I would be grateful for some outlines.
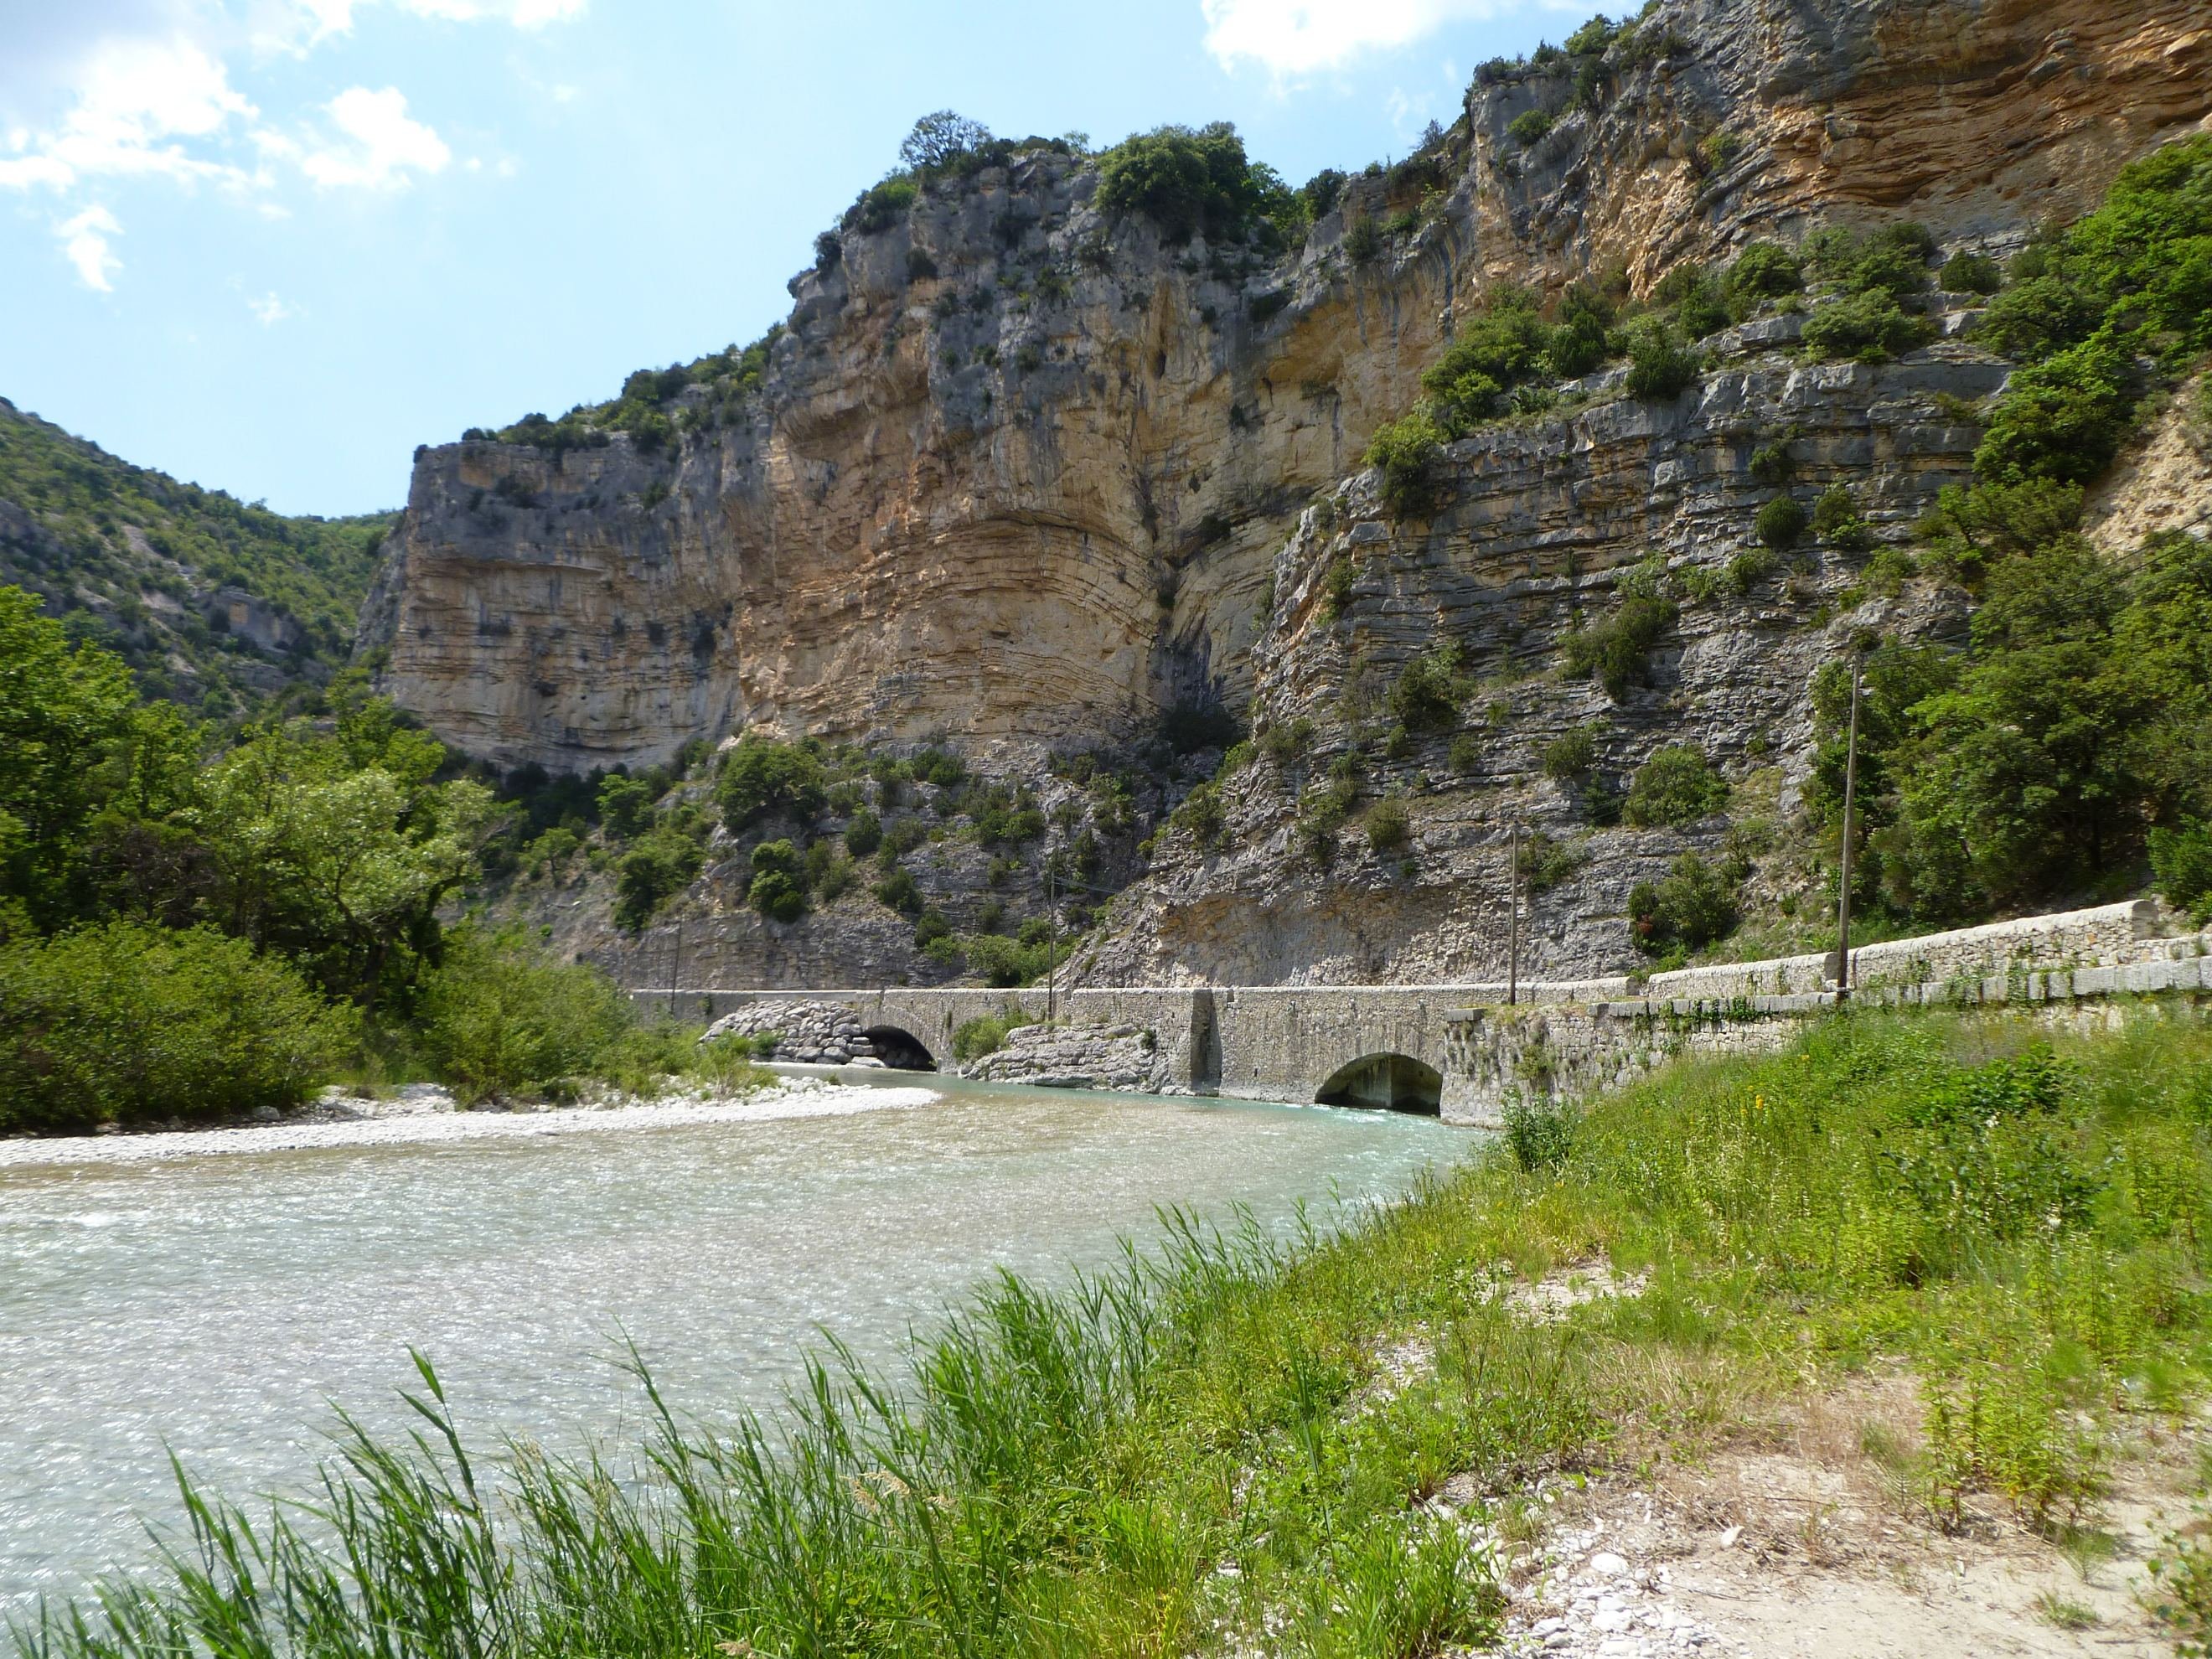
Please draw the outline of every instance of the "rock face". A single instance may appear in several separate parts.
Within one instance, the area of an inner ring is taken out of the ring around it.
[[[1092,163],[1042,151],[923,196],[888,228],[843,232],[836,263],[793,279],[797,302],[759,393],[738,413],[644,450],[631,437],[567,453],[483,441],[424,448],[363,629],[389,691],[445,739],[483,759],[562,770],[664,759],[687,739],[752,725],[842,738],[948,738],[1014,767],[1040,747],[1097,742],[1194,696],[1246,706],[1264,672],[1269,571],[1306,501],[1353,466],[1373,426],[1402,410],[1456,316],[1499,281],[1553,283],[1618,262],[1641,289],[1680,259],[1717,256],[1752,236],[1911,214],[1947,241],[2004,241],[2089,204],[2122,161],[2205,117],[2212,40],[2197,0],[1665,1],[1638,23],[1644,50],[1593,115],[1571,108],[1571,76],[1526,72],[1478,84],[1431,168],[1355,179],[1300,249],[1270,258],[1248,246],[1168,247],[1143,217],[1100,216]],[[1524,150],[1505,128],[1537,107],[1559,116],[1549,137]],[[1347,227],[1392,224],[1375,258],[1353,258]]]
[[[1603,826],[1590,793],[1616,797],[1637,766],[1663,744],[1692,744],[1771,817],[1793,799],[1812,748],[1808,684],[1863,629],[1909,643],[1961,637],[1968,596],[1936,580],[1882,578],[1882,548],[1901,541],[1942,485],[1966,478],[1978,430],[1945,413],[1997,387],[2005,366],[1968,346],[1941,343],[1888,364],[1808,364],[1787,351],[1798,322],[1781,317],[1709,341],[1713,371],[1671,404],[1626,398],[1607,380],[1583,410],[1488,430],[1450,447],[1447,504],[1429,520],[1393,520],[1367,476],[1307,511],[1275,566],[1275,605],[1255,655],[1255,724],[1304,736],[1223,780],[1225,824],[1218,849],[1178,832],[1164,838],[1151,875],[1125,896],[1114,937],[1083,969],[1087,982],[1346,983],[1504,979],[1510,969],[1509,837],[1547,835],[1572,866],[1545,884],[1520,924],[1519,971],[1554,979],[1617,970],[1635,959],[1626,916],[1632,887],[1662,877],[1685,850],[1717,855],[1731,828],[1724,817],[1659,830]],[[1558,671],[1572,629],[1603,623],[1625,580],[1670,597],[1677,614],[1623,696]],[[1749,455],[1778,441],[1795,467],[1790,491],[1808,501],[1832,483],[1846,483],[1874,532],[1866,548],[1808,537],[1784,556],[1764,550],[1753,532],[1758,507],[1779,491],[1751,476]],[[1389,689],[1413,659],[1448,642],[1480,681],[1467,731],[1386,737]],[[1301,842],[1299,824],[1334,762],[1365,745],[1355,809],[1395,798],[1408,821],[1404,845],[1375,846],[1355,816],[1331,837],[1324,865]],[[1595,750],[1585,774],[1553,779],[1542,770],[1548,744],[1575,727],[1590,732]],[[1331,573],[1351,578],[1333,609]]]
[[[772,1050],[762,1057],[799,1064],[882,1066],[875,1044],[865,1035],[859,1019],[848,1010],[829,1003],[799,1003],[740,1009],[714,1022],[702,1036],[704,1042],[727,1036],[774,1039]]]
[[[1011,1031],[1001,1048],[962,1068],[964,1075],[984,1080],[1021,1083],[1036,1086],[1143,1091],[1156,1093],[1188,1092],[1170,1080],[1170,1067],[1154,1030],[1130,1024],[1058,1026],[1037,1024]]]

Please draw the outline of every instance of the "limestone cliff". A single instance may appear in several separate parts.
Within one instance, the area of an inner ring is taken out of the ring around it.
[[[1243,246],[1166,246],[1141,215],[1101,218],[1091,163],[1045,152],[936,188],[879,231],[845,230],[834,264],[803,274],[763,388],[740,416],[647,451],[620,434],[606,447],[560,452],[479,441],[423,449],[364,633],[395,697],[471,755],[563,769],[663,758],[687,738],[755,723],[828,735],[1066,744],[1127,729],[1194,692],[1247,701],[1269,562],[1305,500],[1353,467],[1372,426],[1401,410],[1459,312],[1496,281],[1549,283],[1619,261],[1640,287],[1680,259],[1716,254],[1755,234],[1909,212],[1948,242],[2015,238],[2033,221],[2079,211],[2127,157],[2206,114],[2212,35],[2196,0],[1662,0],[1595,114],[1572,108],[1572,75],[1536,68],[1479,82],[1461,120],[1419,166],[1353,179],[1300,249],[1268,259]],[[1399,227],[1365,263],[1348,256],[1346,229],[1360,222]],[[1525,150],[1505,129],[1530,108],[1558,113],[1550,135]]]
[[[1968,477],[1980,406],[2011,367],[1965,340],[1972,295],[1933,295],[1936,341],[1881,364],[1809,362],[1787,307],[1705,340],[1704,373],[1677,398],[1631,398],[1616,367],[1450,447],[1433,517],[1393,514],[1359,460],[1376,427],[1413,403],[1421,372],[1490,294],[1601,276],[1648,293],[1670,269],[1822,228],[1917,220],[1944,248],[2002,252],[2093,205],[2120,165],[2212,111],[2212,30],[2191,0],[1660,0],[1606,53],[1485,66],[1458,121],[1406,161],[1345,180],[1296,248],[1242,235],[1172,242],[1143,214],[1101,212],[1095,160],[1038,147],[848,221],[791,285],[797,304],[752,379],[684,386],[640,428],[424,448],[363,633],[391,693],[460,750],[497,764],[571,771],[663,760],[688,741],[750,729],[897,749],[944,743],[985,775],[1036,779],[1065,843],[1098,823],[1096,799],[1038,769],[1044,755],[1140,744],[1167,708],[1218,702],[1275,738],[1218,781],[1213,816],[1168,827],[1074,969],[1090,982],[1491,979],[1507,969],[1506,842],[1516,830],[1544,850],[1541,900],[1520,935],[1524,972],[1615,972],[1631,959],[1627,895],[1687,848],[1756,865],[1750,887],[1786,911],[1814,850],[1785,834],[1811,757],[1808,682],[1854,638],[1957,639],[1969,598],[1887,555],[1942,485]],[[538,906],[562,943],[644,982],[875,983],[940,980],[957,969],[864,890],[787,926],[745,908],[746,848],[718,830],[702,879],[641,936],[611,930],[602,886]],[[988,931],[1042,902],[1042,858],[987,856],[951,822],[907,868],[940,926]],[[1736,814],[1655,830],[1609,828],[1601,802],[1664,744],[1693,744],[1734,787]],[[1569,636],[1632,591],[1667,594],[1671,620],[1634,684],[1607,690],[1556,672]],[[1864,523],[1776,562],[1757,553],[1758,451],[1785,451],[1799,495],[1847,484]],[[1455,733],[1390,731],[1383,693],[1438,641],[1452,641],[1481,715]],[[2118,533],[2202,471],[2193,400],[2097,508]],[[1117,888],[1138,868],[1134,838],[1195,781],[1164,767],[1103,844]],[[1595,734],[1581,773],[1547,776],[1546,749],[1574,729]],[[1334,823],[1314,822],[1333,767],[1358,761]],[[1402,831],[1342,820],[1395,801]]]

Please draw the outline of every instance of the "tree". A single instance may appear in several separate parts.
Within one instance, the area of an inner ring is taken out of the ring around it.
[[[119,920],[43,939],[26,939],[0,945],[0,1133],[87,1127],[99,1122],[218,1117],[301,1102],[343,1040],[346,1023],[309,989],[295,968],[209,928],[173,931]]]
[[[741,833],[763,817],[776,811],[807,823],[820,812],[826,803],[826,777],[818,757],[805,747],[748,735],[726,754],[717,785],[717,798],[732,833]]]
[[[941,168],[992,142],[992,134],[981,124],[947,108],[925,115],[917,121],[899,149],[901,166],[916,171]]]
[[[131,675],[121,659],[93,645],[70,646],[62,623],[39,615],[38,601],[18,587],[0,587],[0,900],[12,899],[25,906],[32,920],[49,926],[64,918],[71,907],[69,890],[87,825],[100,805],[104,760],[132,723],[136,696]]]
[[[1182,243],[1199,233],[1214,240],[1237,233],[1261,204],[1271,175],[1255,179],[1241,139],[1229,123],[1217,123],[1198,129],[1171,125],[1130,138],[1108,153],[1101,163],[1097,204],[1107,213],[1142,212],[1158,226],[1164,241]]]

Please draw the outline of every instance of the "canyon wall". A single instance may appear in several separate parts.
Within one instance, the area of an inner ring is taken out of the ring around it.
[[[1719,256],[1750,237],[1910,214],[1950,243],[2014,240],[2036,220],[2081,211],[2124,160],[2205,116],[2212,33],[2195,0],[1665,0],[1639,21],[1642,55],[1620,65],[1597,112],[1572,108],[1571,75],[1517,72],[1479,82],[1430,168],[1355,178],[1300,248],[1267,256],[1245,244],[1167,246],[1142,216],[1101,216],[1095,163],[1046,151],[931,188],[884,229],[842,231],[835,263],[802,274],[763,386],[742,413],[647,450],[619,433],[605,447],[557,451],[482,441],[424,447],[363,631],[389,692],[458,749],[492,762],[569,770],[664,758],[688,738],[746,727],[896,742],[943,737],[982,752],[1097,742],[1192,697],[1249,702],[1273,559],[1309,498],[1354,467],[1373,426],[1404,410],[1457,314],[1497,282],[1551,283],[1619,264],[1641,289],[1680,259]],[[1372,258],[1350,257],[1346,226],[1402,216]],[[1548,136],[1524,148],[1506,127],[1534,107],[1558,116]]]

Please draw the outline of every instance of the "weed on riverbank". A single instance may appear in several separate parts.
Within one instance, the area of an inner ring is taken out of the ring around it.
[[[1504,1146],[1332,1237],[1218,1236],[1176,1217],[1161,1250],[1054,1295],[1001,1279],[927,1341],[895,1385],[829,1351],[784,1413],[713,1436],[686,1425],[651,1392],[656,1430],[641,1448],[573,1462],[516,1445],[489,1476],[471,1459],[427,1366],[419,1438],[399,1446],[351,1431],[313,1513],[261,1518],[197,1495],[164,1582],[125,1585],[17,1632],[22,1651],[58,1659],[192,1653],[732,1655],[1292,1653],[1413,1656],[1481,1644],[1497,1632],[1514,1553],[1545,1524],[1531,1489],[1580,1470],[1702,1459],[1767,1408],[1867,1377],[1902,1378],[1918,1419],[1883,1441],[1899,1514],[1954,1527],[1992,1503],[2053,1534],[2091,1523],[2117,1456],[2175,1427],[2199,1395],[2207,1351],[2201,1248],[2212,1191],[2212,1037],[2194,1025],[2145,1021],[2119,1037],[2047,1040],[2024,1022],[1838,1020],[1776,1058],[1679,1065],[1587,1110],[1526,1170]]]

